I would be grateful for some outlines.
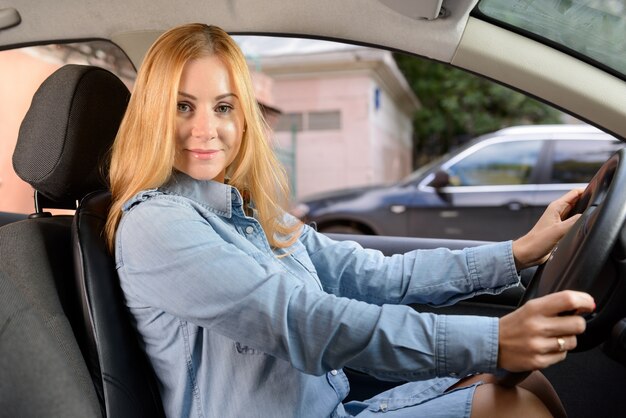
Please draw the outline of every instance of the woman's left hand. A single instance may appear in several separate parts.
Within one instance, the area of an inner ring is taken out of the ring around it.
[[[557,243],[567,232],[578,219],[580,214],[575,215],[567,219],[563,220],[568,214],[571,209],[577,202],[583,191],[582,189],[576,189],[567,193],[560,198],[550,203],[540,218],[531,230],[525,235],[513,242],[513,253],[517,270],[540,264],[547,260],[552,250]]]

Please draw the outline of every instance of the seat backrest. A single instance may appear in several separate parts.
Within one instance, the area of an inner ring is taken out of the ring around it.
[[[163,410],[154,373],[140,345],[128,311],[123,301],[123,295],[120,287],[113,257],[108,253],[102,233],[110,205],[110,194],[106,192],[96,192],[84,198],[78,208],[74,218],[72,239],[75,253],[76,276],[79,281],[85,309],[89,314],[88,322],[92,331],[90,346],[97,349],[101,369],[107,416],[112,417],[156,417],[164,417]]]
[[[0,212],[0,227],[6,224],[7,224],[21,220],[26,219],[27,215],[19,213],[4,212]]]
[[[77,418],[102,417],[101,405],[68,318],[75,316],[73,284],[73,262],[70,240],[71,216],[57,216],[29,219],[11,223],[0,228],[0,416],[13,417],[73,417]]]

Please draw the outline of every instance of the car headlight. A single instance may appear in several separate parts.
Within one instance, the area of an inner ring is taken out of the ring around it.
[[[310,209],[310,208],[307,204],[303,203],[299,203],[293,207],[290,211],[290,213],[300,219],[303,219],[309,213]]]

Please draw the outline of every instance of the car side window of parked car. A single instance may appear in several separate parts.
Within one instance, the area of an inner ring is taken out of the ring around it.
[[[548,182],[553,184],[564,183],[588,183],[600,167],[614,152],[623,147],[623,143],[616,141],[606,141],[564,140],[554,141],[553,145],[551,170]]]
[[[533,169],[537,164],[543,142],[535,140],[536,141],[520,141],[489,144],[448,167],[447,171],[450,178],[450,185],[455,186],[517,185],[530,183]]]

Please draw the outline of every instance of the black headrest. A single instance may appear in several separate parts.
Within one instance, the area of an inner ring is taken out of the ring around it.
[[[52,201],[62,203],[75,202],[91,191],[107,188],[106,177],[108,173],[107,156],[126,108],[131,93],[118,77],[103,68],[79,65],[66,65],[55,72],[44,81],[35,94],[30,107],[21,125],[16,147],[13,156],[13,165],[16,173],[36,190]]]

